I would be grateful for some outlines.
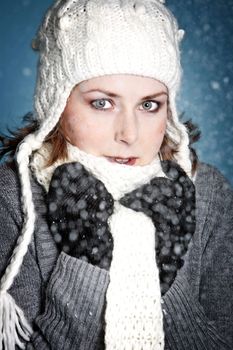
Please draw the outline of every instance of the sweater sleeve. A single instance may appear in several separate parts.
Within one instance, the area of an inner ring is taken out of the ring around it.
[[[232,190],[226,180],[215,168],[204,165],[197,183],[197,212],[198,228],[195,234],[193,242],[189,249],[189,256],[185,262],[184,269],[180,271],[175,281],[163,299],[164,321],[166,340],[165,350],[205,349],[210,350],[231,350],[233,343],[233,276],[232,272],[233,260],[232,256],[233,246],[233,197]]]
[[[226,339],[213,321],[209,319],[203,307],[193,294],[188,281],[180,276],[180,277],[176,279],[172,286],[166,294],[163,299],[164,324],[165,332],[165,350],[187,350],[185,349],[194,350],[231,350],[232,348],[229,344],[228,340]]]
[[[14,298],[17,304],[23,311],[34,331],[29,342],[25,345],[28,350],[67,349],[93,350],[104,348],[103,341],[103,317],[106,291],[109,281],[109,275],[107,271],[62,253],[58,257],[51,269],[51,273],[46,284],[43,279],[36,255],[34,236],[25,256],[19,273],[9,291]],[[0,220],[1,224],[0,233],[0,274],[3,275],[21,230],[22,224],[22,217],[18,197],[18,188],[7,181],[1,188],[0,201]]]
[[[208,318],[215,324],[218,330],[233,348],[233,190],[222,174],[216,170],[212,173],[214,178],[212,191],[213,197],[209,211],[209,219],[206,225],[204,240],[204,252],[202,256],[201,267],[200,290],[200,301]]]
[[[35,349],[53,349],[68,350],[72,349],[89,350],[104,349],[104,339],[103,328],[105,300],[105,293],[109,280],[107,271],[70,256],[62,252],[59,257],[48,284],[46,291],[45,311],[34,320],[39,330],[36,334],[33,334],[31,341]],[[42,339],[42,335],[47,340],[47,345]]]

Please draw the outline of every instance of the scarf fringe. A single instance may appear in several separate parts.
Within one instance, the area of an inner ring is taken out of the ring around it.
[[[0,350],[14,350],[16,345],[21,349],[25,349],[25,345],[20,341],[19,336],[23,339],[21,340],[29,341],[32,333],[32,329],[25,317],[23,312],[16,304],[14,299],[9,293],[5,291],[1,291],[0,294]]]

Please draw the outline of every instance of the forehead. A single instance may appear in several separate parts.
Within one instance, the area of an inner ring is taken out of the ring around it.
[[[152,78],[139,76],[135,75],[120,74],[118,75],[107,75],[86,80],[78,84],[79,90],[84,93],[91,89],[109,89],[117,91],[127,92],[130,90],[134,92],[134,93],[143,92],[143,93],[160,92],[162,91],[167,92],[167,88],[164,84],[157,80]]]

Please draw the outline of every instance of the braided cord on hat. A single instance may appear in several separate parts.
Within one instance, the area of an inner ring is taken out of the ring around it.
[[[16,344],[22,349],[24,349],[24,345],[19,339],[18,334],[25,340],[28,340],[32,330],[24,315],[22,310],[17,306],[14,300],[8,292],[8,290],[13,283],[15,277],[18,273],[25,255],[34,230],[35,214],[30,185],[29,170],[28,171],[29,155],[31,151],[30,147],[27,143],[23,143],[20,147],[17,159],[19,163],[19,173],[24,176],[24,185],[22,189],[24,201],[23,208],[25,215],[25,222],[22,231],[12,255],[10,263],[7,268],[4,275],[1,280],[0,291],[0,349],[10,350],[14,349]]]
[[[22,349],[26,348],[20,340],[19,335],[23,340],[28,341],[32,332],[32,329],[24,315],[23,311],[16,305],[15,301],[8,292],[13,283],[15,278],[19,272],[25,255],[31,240],[34,230],[36,216],[33,202],[30,178],[29,162],[32,152],[40,148],[45,138],[48,134],[56,125],[60,117],[64,104],[62,100],[67,98],[67,94],[64,94],[64,89],[61,89],[62,101],[57,97],[56,104],[51,112],[50,118],[44,121],[37,133],[28,135],[19,146],[16,157],[21,185],[22,193],[22,198],[21,198],[24,217],[24,222],[21,234],[18,239],[17,244],[14,250],[9,264],[0,282],[0,350],[13,350],[17,344]],[[60,110],[61,113],[55,113]]]
[[[18,239],[16,247],[15,247],[9,264],[0,282],[0,350],[10,350],[15,349],[15,345],[18,345],[21,349],[25,348],[24,344],[20,341],[19,336],[27,342],[30,338],[30,334],[32,333],[32,329],[24,315],[23,311],[16,305],[15,301],[8,292],[14,281],[14,279],[18,274],[32,237],[34,230],[36,216],[33,202],[30,178],[29,162],[32,152],[40,148],[45,138],[52,129],[53,129],[60,117],[59,113],[55,115],[55,111],[58,111],[63,108],[63,103],[57,99],[54,111],[49,118],[45,120],[38,133],[28,135],[19,146],[16,157],[21,185],[22,193],[22,198],[21,198],[24,217],[24,222],[21,234]],[[62,97],[66,99],[66,94]],[[65,92],[61,91],[61,95]]]
[[[15,277],[18,273],[20,269],[34,230],[35,217],[35,213],[30,182],[29,169],[28,167],[29,163],[29,158],[32,152],[33,148],[39,148],[40,144],[36,139],[34,135],[29,135],[26,140],[19,147],[17,155],[17,160],[19,167],[19,172],[21,180],[23,179],[22,184],[22,199],[23,211],[25,216],[25,220],[21,234],[18,239],[17,244],[13,252],[10,263],[6,269],[5,273],[2,278],[0,284],[0,349],[10,350],[15,349],[15,345],[18,345],[21,349],[25,348],[23,343],[19,339],[19,335],[26,341],[28,341],[32,331],[31,327],[25,317],[23,312],[16,304],[14,300],[8,292],[9,289],[13,283]]]
[[[33,202],[30,178],[30,172],[29,165],[32,152],[39,149],[42,145],[46,137],[49,133],[57,124],[64,109],[68,97],[70,93],[70,86],[68,83],[60,88],[53,105],[50,110],[48,118],[43,121],[38,131],[25,137],[19,146],[16,154],[16,158],[18,165],[19,176],[21,184],[22,195],[21,199],[24,218],[23,228],[21,234],[18,239],[17,244],[12,254],[10,262],[0,282],[0,350],[14,350],[16,345],[23,349],[25,348],[23,343],[19,339],[19,335],[27,342],[32,332],[31,327],[25,317],[23,312],[16,304],[13,298],[8,292],[13,283],[15,278],[19,272],[25,255],[31,240],[34,230],[36,216]]]

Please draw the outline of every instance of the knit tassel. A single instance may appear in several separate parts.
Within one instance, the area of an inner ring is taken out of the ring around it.
[[[15,350],[15,346],[18,345],[20,349],[25,349],[25,345],[18,339],[20,335],[24,341],[29,341],[31,332],[32,334],[32,329],[28,323],[22,311],[16,304],[14,300],[11,295],[7,292],[3,291],[4,292],[0,292],[0,350]]]
[[[18,147],[17,156],[17,160],[19,167],[20,180],[22,181],[22,189],[23,209],[25,216],[25,222],[21,234],[18,239],[17,244],[13,251],[10,263],[7,267],[5,273],[1,279],[0,284],[0,350],[15,350],[15,346],[18,345],[21,350],[25,348],[24,344],[20,341],[19,336],[21,336],[22,340],[28,341],[30,339],[29,335],[33,332],[27,321],[21,309],[16,304],[14,298],[7,292],[12,285],[20,269],[34,230],[35,214],[32,198],[29,170],[28,171],[29,158],[33,150],[40,145],[33,134],[27,136],[24,141]]]

